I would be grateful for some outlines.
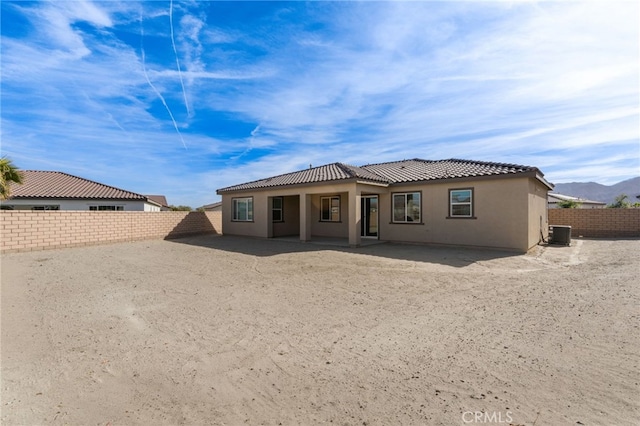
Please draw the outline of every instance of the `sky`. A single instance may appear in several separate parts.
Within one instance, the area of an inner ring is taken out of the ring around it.
[[[591,1],[505,1],[483,2],[433,1],[288,2],[124,1],[1,1],[1,152],[22,169],[61,171],[138,193],[166,195],[169,204],[197,207],[219,200],[218,188],[334,162],[360,165],[415,158],[434,160],[454,158],[537,166],[551,183],[592,181],[608,185],[640,175],[639,2]]]

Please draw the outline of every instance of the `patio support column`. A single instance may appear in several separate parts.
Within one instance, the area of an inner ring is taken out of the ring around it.
[[[299,195],[300,215],[300,235],[299,237],[301,241],[306,242],[311,241],[311,194],[302,193]]]
[[[349,243],[350,247],[359,247],[361,243],[361,218],[362,214],[361,207],[361,190],[359,190],[356,183],[353,188],[348,193],[348,221]]]
[[[273,238],[273,197],[267,197],[267,238]]]

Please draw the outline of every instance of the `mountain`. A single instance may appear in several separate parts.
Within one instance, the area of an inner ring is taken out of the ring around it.
[[[564,195],[567,195],[595,201],[605,202],[609,204],[614,202],[615,197],[624,194],[628,195],[629,199],[632,203],[640,201],[636,198],[640,193],[640,177],[636,177],[608,186],[593,182],[582,182],[562,183],[556,184],[552,192]]]

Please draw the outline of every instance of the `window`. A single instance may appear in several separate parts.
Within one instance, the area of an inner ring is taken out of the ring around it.
[[[449,213],[450,217],[470,218],[473,217],[473,189],[456,189],[449,191],[450,206]]]
[[[32,210],[35,211],[44,211],[55,210],[59,210],[59,205],[39,205],[38,206],[34,206],[30,209]]]
[[[120,205],[92,205],[94,206],[89,206],[89,210],[92,211],[122,211],[124,210],[124,206]]]
[[[253,197],[248,197],[246,198],[236,198],[232,199],[232,207],[233,211],[232,218],[233,221],[253,221]]]
[[[272,221],[275,222],[281,222],[284,220],[283,217],[283,197],[274,197],[272,200]]]
[[[398,223],[420,223],[421,219],[421,192],[413,192],[411,193],[393,193],[393,222]]]
[[[340,221],[340,196],[333,196],[331,197],[321,197],[321,221],[338,222]]]

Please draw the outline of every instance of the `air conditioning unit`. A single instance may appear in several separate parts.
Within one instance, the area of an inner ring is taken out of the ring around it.
[[[561,225],[550,225],[550,244],[556,244],[570,246],[571,242],[571,226]]]

